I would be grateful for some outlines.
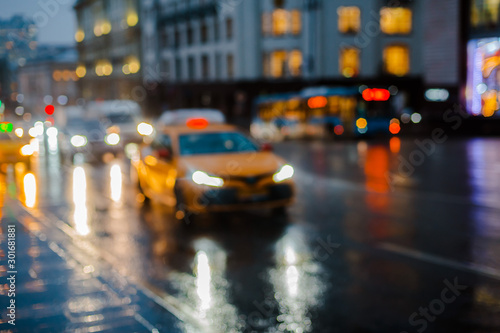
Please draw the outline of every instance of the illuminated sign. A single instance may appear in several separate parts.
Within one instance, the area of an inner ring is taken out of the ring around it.
[[[390,94],[389,90],[385,89],[372,88],[372,89],[368,88],[363,91],[362,94],[363,99],[367,101],[386,101],[390,98]]]
[[[427,101],[436,102],[443,102],[448,100],[449,96],[449,91],[445,89],[428,89],[425,93],[425,98]]]

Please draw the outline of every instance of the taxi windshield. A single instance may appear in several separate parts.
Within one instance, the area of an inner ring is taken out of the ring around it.
[[[251,152],[255,152],[259,150],[256,145],[242,134],[235,132],[219,132],[215,133],[200,133],[184,134],[179,136],[179,143],[180,155],[218,154],[229,153]]]

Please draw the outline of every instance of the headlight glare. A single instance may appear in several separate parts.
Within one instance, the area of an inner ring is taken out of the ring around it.
[[[109,145],[113,146],[117,145],[120,141],[120,137],[119,134],[115,133],[109,133],[105,138],[105,143]]]
[[[206,173],[202,171],[195,171],[192,175],[192,181],[199,185],[204,185],[216,187],[222,187],[224,183],[223,179],[219,177],[216,177],[210,176]]]
[[[294,169],[291,165],[285,164],[287,165],[282,166],[280,170],[273,175],[273,181],[277,183],[281,182],[288,179],[292,178],[292,177],[294,173]]]
[[[77,148],[82,147],[84,147],[87,143],[87,139],[85,136],[81,135],[74,135],[71,139],[70,141],[73,146]]]

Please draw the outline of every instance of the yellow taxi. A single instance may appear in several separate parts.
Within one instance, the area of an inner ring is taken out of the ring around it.
[[[12,123],[2,122],[4,123],[0,123],[0,165],[13,164],[20,162],[25,163],[29,168],[30,164],[30,158],[33,154],[33,150],[28,141],[24,139],[24,133],[21,133],[22,129],[13,130]],[[4,167],[1,168],[3,171]]]
[[[260,146],[251,140],[234,126],[225,124],[222,114],[217,111],[184,111],[168,112],[160,118],[160,125],[152,141],[139,149],[139,153],[132,161],[137,177],[139,187],[145,197],[159,201],[176,208],[176,218],[185,220],[187,213],[198,213],[216,211],[228,211],[252,208],[271,208],[276,213],[284,213],[284,208],[292,202],[294,197],[293,167],[270,151],[269,146]]]

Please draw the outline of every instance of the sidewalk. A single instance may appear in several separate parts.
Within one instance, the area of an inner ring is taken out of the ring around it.
[[[14,216],[8,207],[4,207],[7,211],[0,223],[1,227],[0,242],[0,332],[180,332],[182,323],[174,316],[150,300],[132,286],[125,284],[108,283],[105,278],[95,272],[93,265],[82,265],[80,260],[76,260],[66,251],[46,238],[45,233],[34,233],[27,230],[25,225],[35,228],[39,228],[35,221],[31,221],[29,216]],[[8,265],[7,225],[15,225],[16,256],[15,261],[15,297],[9,297]],[[15,299],[15,326],[9,323],[8,311],[7,307],[11,299]],[[18,221],[25,219],[24,224]]]

